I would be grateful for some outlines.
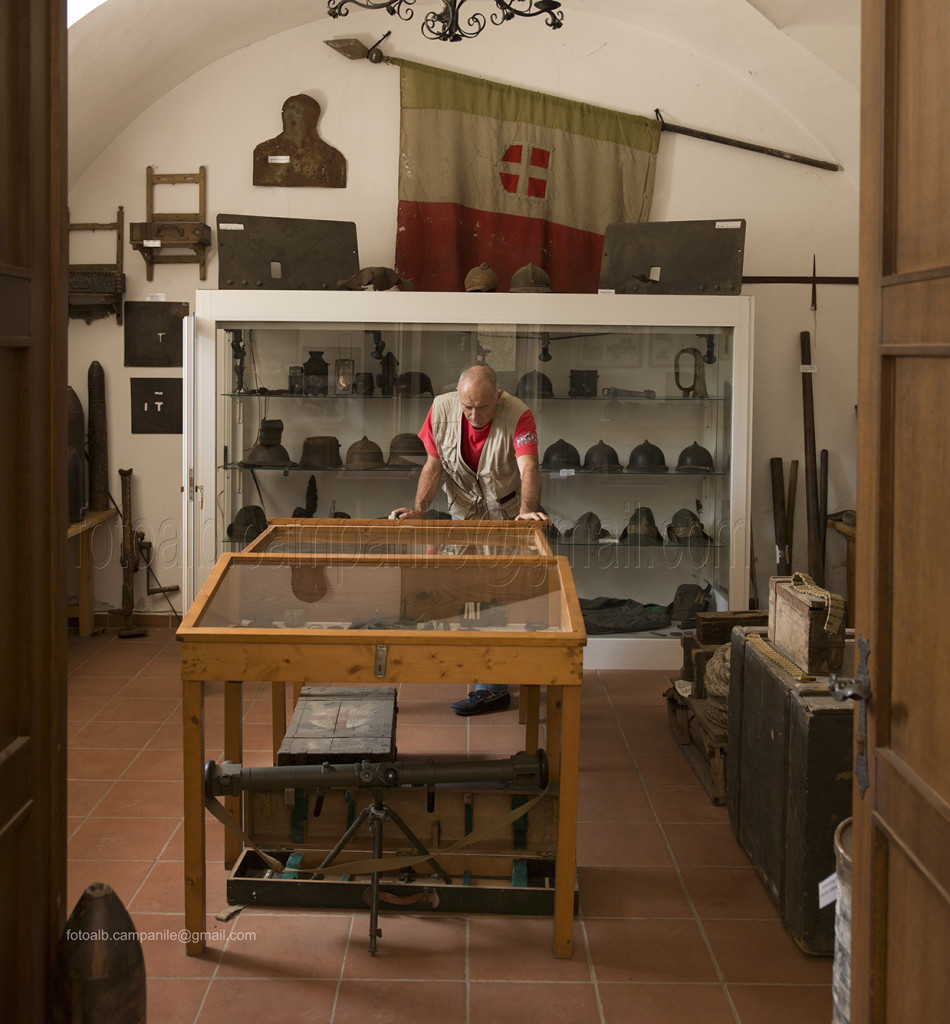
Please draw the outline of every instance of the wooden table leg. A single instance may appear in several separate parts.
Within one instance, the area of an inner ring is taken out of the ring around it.
[[[557,855],[555,879],[554,934],[553,952],[556,958],[570,958],[573,954],[574,897],[576,869],[576,839],[578,812],[578,788],[581,688],[577,686],[549,687],[549,729],[552,709],[560,716]],[[552,701],[552,689],[557,691]]]
[[[84,637],[92,636],[94,632],[93,595],[93,568],[92,531],[88,530],[78,534],[78,554],[79,558],[77,587],[78,591],[78,628],[79,636]]]
[[[243,752],[243,732],[242,728],[243,710],[243,684],[239,681],[226,681],[224,691],[224,760],[242,764]],[[227,869],[232,868],[240,855],[242,846],[241,838],[230,829],[226,829],[224,837],[224,864]],[[224,798],[224,806],[238,824],[243,826],[243,806],[242,793]]]
[[[206,877],[205,842],[204,771],[204,703],[203,681],[183,681],[182,693],[183,737],[183,795],[184,887],[185,927],[189,934],[186,944],[186,954],[193,956],[203,955],[205,947]]]
[[[286,692],[284,683],[271,683],[272,714],[272,730],[273,764],[277,765],[277,755],[286,733]]]

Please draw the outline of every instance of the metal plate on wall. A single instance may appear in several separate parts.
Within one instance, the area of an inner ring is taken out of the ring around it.
[[[182,434],[182,377],[158,377],[156,378],[130,378],[131,400],[131,433]]]
[[[356,227],[354,222],[262,217],[220,213],[217,217],[219,289],[317,290],[337,288],[337,282],[353,275],[359,268]]]
[[[182,322],[189,312],[188,302],[140,301],[127,301],[125,305],[124,339],[125,347],[124,366],[180,367],[182,363]]]
[[[616,224],[607,225],[599,288],[625,294],[671,294],[736,295],[741,294],[746,222],[742,219]]]

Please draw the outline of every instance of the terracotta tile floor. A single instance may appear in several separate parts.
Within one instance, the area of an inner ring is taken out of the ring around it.
[[[498,1024],[631,1024],[824,1024],[831,1019],[831,959],[803,955],[789,937],[746,856],[733,839],[725,808],[712,806],[672,737],[663,703],[664,677],[658,672],[588,672],[584,680],[578,842],[580,910],[574,929],[575,955],[569,962],[552,958],[549,918],[382,913],[378,956],[367,954],[367,912],[249,908],[224,924],[212,916],[226,906],[222,827],[208,818],[208,949],[202,958],[187,957],[173,933],[183,926],[178,651],[172,630],[151,629],[144,638],[119,639],[113,631],[88,639],[70,638],[68,907],[92,881],[108,882],[122,899],[143,939],[148,985],[149,1019],[163,1024],[260,1022]],[[519,737],[516,710],[474,721],[454,717],[445,704],[457,694],[407,687],[400,697],[399,748],[439,752],[509,752],[509,737]],[[269,687],[247,684],[244,692],[246,763],[268,764]],[[208,686],[208,757],[222,757],[221,688]]]

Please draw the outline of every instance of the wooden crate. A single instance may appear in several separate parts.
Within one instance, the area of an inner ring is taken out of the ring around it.
[[[696,613],[696,637],[699,642],[706,645],[720,645],[730,642],[732,629],[737,626],[743,627],[768,626],[768,612],[759,610],[746,610],[742,611],[713,611]]]
[[[670,725],[685,757],[713,804],[720,805],[725,804],[725,771],[727,747],[727,735],[721,726],[711,720],[708,713],[709,700],[693,697],[686,680],[672,680],[664,695],[667,700]]]
[[[826,633],[825,628],[828,612],[826,603],[821,597],[805,593],[792,586],[792,577],[771,577],[769,591],[769,615],[768,638],[775,648],[804,672],[815,676],[840,671],[843,664],[845,645],[845,620],[843,614],[833,633]]]
[[[277,756],[277,765],[353,763],[364,760],[374,762],[394,759],[396,755],[395,727],[396,711],[396,687],[368,687],[348,688],[328,686],[303,687]]]

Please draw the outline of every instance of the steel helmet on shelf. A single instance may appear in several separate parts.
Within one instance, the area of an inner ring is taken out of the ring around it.
[[[615,472],[623,470],[618,455],[615,449],[601,440],[589,449],[585,455],[583,467],[584,471]]]
[[[421,466],[427,461],[428,454],[422,441],[415,433],[401,433],[392,438],[387,466]]]
[[[695,442],[680,452],[676,468],[680,472],[710,472],[715,468],[712,456],[709,451],[698,443]]]
[[[550,280],[546,272],[535,264],[529,263],[514,273],[510,282],[509,291],[521,293],[540,292],[551,292]]]
[[[322,469],[337,469],[342,467],[342,461],[340,455],[340,441],[334,436],[313,436],[305,438],[302,454],[298,464],[301,468]]]
[[[267,527],[267,520],[263,508],[256,506],[242,506],[236,514],[234,520],[227,528],[227,534],[230,539],[236,541],[245,546],[261,534]]]
[[[630,471],[640,473],[655,473],[668,472],[668,468],[665,462],[665,456],[660,448],[646,440],[632,450],[628,465]]]
[[[711,543],[711,538],[707,535],[697,514],[688,508],[682,508],[675,513],[670,524],[667,528],[668,539],[675,544],[695,545],[699,544],[703,545]]]
[[[541,465],[544,470],[578,469],[582,466],[579,453],[575,446],[563,439],[559,439],[547,448],[544,452]]]
[[[483,262],[478,266],[470,270],[464,280],[464,287],[467,292],[493,292],[497,290],[499,282],[497,275],[487,262]]]
[[[537,371],[530,371],[522,376],[516,384],[516,394],[519,398],[554,397],[553,387],[549,378],[544,374]]]
[[[258,442],[247,451],[241,461],[242,465],[258,467],[286,467],[293,464],[284,446],[280,443],[283,429],[283,421],[278,419],[261,419]]]
[[[345,460],[345,469],[350,470],[357,470],[376,469],[382,467],[384,463],[382,451],[379,445],[364,435],[359,441],[353,443],[348,449]]]
[[[649,507],[641,506],[634,511],[619,538],[620,543],[634,544],[648,546],[661,546],[663,542],[660,532],[657,528],[653,512]]]
[[[393,386],[394,394],[398,396],[415,396],[425,394],[434,394],[432,383],[428,375],[418,371],[410,371],[394,377]]]

